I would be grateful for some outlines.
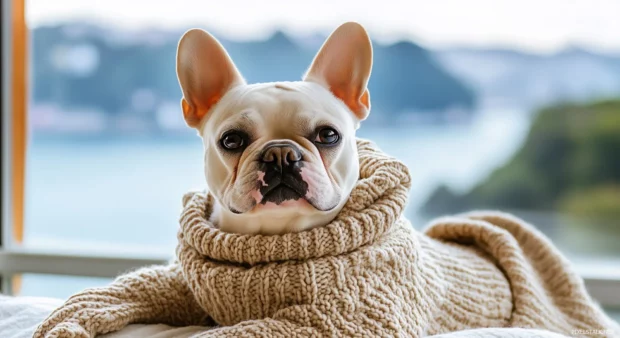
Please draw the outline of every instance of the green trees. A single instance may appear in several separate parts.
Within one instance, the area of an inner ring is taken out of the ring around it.
[[[620,237],[620,99],[595,102],[588,104],[562,104],[542,109],[537,115],[524,145],[507,164],[495,171],[483,182],[464,195],[455,195],[445,187],[439,187],[424,205],[424,211],[430,214],[453,212],[476,208],[522,209],[542,211],[556,211],[577,217],[615,220],[615,229]]]

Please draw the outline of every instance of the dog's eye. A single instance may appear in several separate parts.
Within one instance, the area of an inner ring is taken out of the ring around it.
[[[242,148],[246,145],[246,136],[241,133],[234,131],[225,133],[220,140],[220,144],[224,149],[233,151],[238,150]]]
[[[325,127],[321,129],[318,132],[314,141],[315,143],[325,145],[332,145],[337,143],[340,139],[338,132],[334,129],[330,127]]]

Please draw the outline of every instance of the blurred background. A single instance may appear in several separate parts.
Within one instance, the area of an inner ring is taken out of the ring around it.
[[[354,20],[366,25],[374,44],[374,66],[370,84],[373,110],[358,135],[373,140],[386,152],[406,162],[414,178],[407,215],[419,230],[434,216],[473,209],[490,208],[512,212],[536,225],[571,259],[594,266],[620,257],[620,39],[619,2],[615,1],[414,1],[316,1],[306,3],[287,1],[260,2],[228,0],[216,2],[181,0],[164,2],[138,1],[28,0],[26,9],[30,35],[30,136],[27,157],[25,244],[30,247],[173,254],[183,192],[204,188],[201,139],[183,121],[180,109],[181,94],[175,74],[176,43],[186,28],[203,27],[220,39],[249,83],[300,79],[326,36],[342,22]],[[20,294],[65,297],[87,286],[104,285],[109,280],[24,274]]]

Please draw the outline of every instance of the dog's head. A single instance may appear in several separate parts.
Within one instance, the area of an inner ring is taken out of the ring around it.
[[[359,123],[367,117],[370,107],[367,85],[372,65],[372,47],[366,31],[357,23],[346,23],[333,32],[317,54],[303,81],[247,84],[222,46],[213,36],[202,30],[190,30],[180,39],[177,57],[177,73],[183,93],[182,109],[187,124],[198,130],[204,144],[205,173],[209,190],[217,199],[216,221],[222,230],[231,232],[274,234],[302,230],[327,223],[335,217],[346,201],[358,178],[359,168],[355,136]]]

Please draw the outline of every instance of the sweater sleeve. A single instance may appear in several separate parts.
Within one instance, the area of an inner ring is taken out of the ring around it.
[[[210,320],[195,300],[183,276],[179,265],[172,264],[167,266],[155,266],[141,269],[119,277],[110,285],[105,287],[88,289],[72,296],[59,308],[54,311],[36,330],[33,338],[56,337],[75,337],[86,338],[119,330],[131,323],[160,323],[178,326],[191,325],[205,325]]]

